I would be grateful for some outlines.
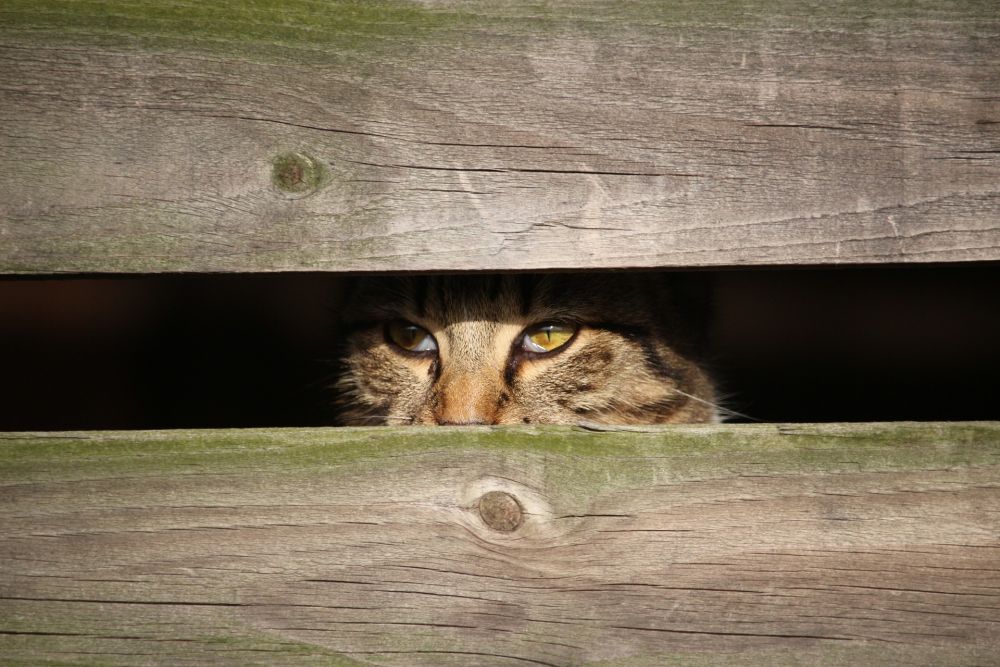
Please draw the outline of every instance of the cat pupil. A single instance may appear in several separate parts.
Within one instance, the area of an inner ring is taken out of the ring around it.
[[[554,324],[536,326],[525,334],[524,350],[537,353],[554,351],[566,345],[576,332],[576,327]]]

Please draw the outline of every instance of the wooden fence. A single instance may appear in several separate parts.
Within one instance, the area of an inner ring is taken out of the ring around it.
[[[614,430],[543,428],[356,429],[7,435],[0,439],[2,492],[0,549],[4,664],[162,664],[695,665],[996,664],[1000,642],[1000,426],[992,422],[946,425],[738,425]]]
[[[1000,251],[1000,19],[992,0],[944,3],[716,1],[317,2],[313,0],[195,3],[172,0],[5,0],[0,12],[3,147],[0,264],[6,272],[505,270],[513,269],[996,260]]]
[[[174,0],[4,0],[0,13],[0,274],[328,271],[428,271],[996,261],[1000,259],[1000,16],[994,2],[863,2],[466,0],[195,3]],[[699,665],[1000,665],[1000,424],[994,423],[711,426],[614,430],[590,426],[541,428],[343,429],[0,434],[0,663],[11,665]]]

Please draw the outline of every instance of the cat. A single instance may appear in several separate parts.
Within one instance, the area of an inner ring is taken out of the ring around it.
[[[453,425],[490,424],[638,424],[718,421],[714,384],[697,360],[698,335],[688,302],[692,301],[682,275],[625,274],[530,274],[379,277],[357,279],[344,306],[344,347],[334,388],[338,423],[345,425],[402,424]]]

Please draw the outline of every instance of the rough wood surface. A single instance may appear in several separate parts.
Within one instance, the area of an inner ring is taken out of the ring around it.
[[[992,0],[946,2],[706,2],[430,1],[194,3],[177,0],[4,0],[0,16],[0,273],[81,272],[512,269],[1000,260],[1000,17]]]
[[[0,652],[5,665],[618,665],[996,665],[1000,650],[1000,429],[997,423],[679,427],[613,432],[560,428],[352,429],[190,432],[6,434],[0,437]]]

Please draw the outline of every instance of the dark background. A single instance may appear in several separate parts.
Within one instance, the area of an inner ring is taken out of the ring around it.
[[[196,275],[81,278],[7,278],[0,280],[0,430],[278,426],[329,424],[327,385],[336,348],[336,307],[343,280],[335,276],[316,274]],[[818,421],[1000,419],[994,386],[1000,376],[1000,266],[994,265],[924,267],[733,270],[701,274],[714,284],[711,365],[731,408],[761,421]]]

